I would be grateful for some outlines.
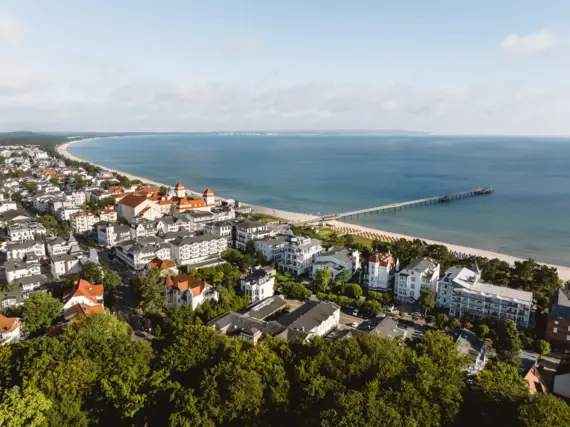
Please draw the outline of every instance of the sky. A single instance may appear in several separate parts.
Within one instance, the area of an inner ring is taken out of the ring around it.
[[[0,131],[32,130],[37,131],[162,132],[254,130],[411,130],[447,134],[538,135],[570,135],[570,0],[310,0],[0,0]]]

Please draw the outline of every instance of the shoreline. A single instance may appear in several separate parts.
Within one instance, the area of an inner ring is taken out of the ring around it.
[[[495,258],[512,264],[516,261],[525,261],[526,259],[500,253],[454,244],[416,237],[348,223],[343,223],[339,221],[327,221],[327,223],[340,232],[354,234],[365,237],[369,236],[373,239],[377,237],[390,240],[403,238],[409,240],[419,239],[424,241],[429,244],[433,244],[444,245],[451,251],[464,254],[483,257],[491,259]],[[62,156],[75,161],[87,163],[99,167],[104,170],[126,176],[132,180],[136,179],[155,186],[172,186],[154,181],[149,179],[113,169],[82,159],[72,154],[68,149],[72,144],[82,141],[93,140],[107,138],[120,138],[118,137],[98,137],[69,141],[56,146],[56,151]],[[269,215],[281,218],[293,223],[307,221],[313,221],[318,219],[318,217],[311,215],[252,205],[244,203],[244,206],[252,208],[253,212]],[[561,280],[566,281],[570,280],[570,267],[563,266],[540,262],[536,261],[540,264],[556,268]],[[187,190],[188,194],[201,196],[201,193]],[[226,200],[222,197],[216,196],[216,200]]]

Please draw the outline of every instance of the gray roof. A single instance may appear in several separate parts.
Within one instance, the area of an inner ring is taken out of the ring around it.
[[[8,243],[6,246],[6,250],[8,251],[12,250],[25,249],[31,248],[37,245],[42,243],[34,240],[29,240],[31,241],[18,242]]]
[[[214,217],[214,216],[211,212],[203,211],[192,210],[192,211],[185,212],[181,215],[187,216],[191,216],[191,217],[199,219],[210,218]]]
[[[372,332],[389,338],[393,338],[405,336],[408,328],[399,327],[397,319],[396,319],[391,316],[386,316],[379,322]]]
[[[29,216],[25,210],[21,209],[18,209],[14,210],[10,210],[0,213],[0,221],[10,221],[17,217],[22,216],[30,218],[29,217]]]
[[[468,330],[462,330],[456,340],[457,345],[459,353],[467,355],[473,359],[477,359],[482,349],[483,349],[484,343],[476,334]]]
[[[554,296],[553,301],[551,314],[549,316],[553,318],[566,320],[570,321],[570,290],[566,289],[558,289]]]
[[[69,253],[63,253],[65,254],[55,255],[51,255],[50,258],[51,261],[54,262],[69,261],[77,259],[77,255],[67,254]]]
[[[238,313],[232,312],[228,312],[210,321],[207,325],[215,328],[229,335],[238,334],[242,332],[250,333],[253,327],[264,333],[273,335],[277,334],[283,330],[284,326],[276,322],[268,322]]]
[[[320,254],[317,258],[322,257],[333,257],[343,262],[348,264],[352,263],[352,257],[351,259],[352,250],[346,248],[332,247],[325,251]]]
[[[200,243],[206,241],[211,241],[213,240],[226,239],[217,235],[207,234],[202,235],[187,237],[179,238],[170,243],[174,245],[179,246],[186,245],[190,245],[196,243]]]
[[[270,316],[283,309],[287,304],[287,303],[282,297],[278,296],[274,296],[272,297],[266,298],[250,306],[245,314],[246,316],[261,320],[265,319]]]
[[[167,225],[174,225],[175,222],[173,218],[171,217],[165,216],[167,217],[163,217],[158,220],[157,223],[163,223]]]
[[[286,240],[286,236],[280,235],[273,237],[269,237],[269,236],[262,239],[256,239],[255,242],[262,242],[268,245],[269,246],[275,246],[284,245]]]
[[[237,227],[245,230],[258,228],[262,227],[266,227],[266,224],[262,223],[258,221],[250,220],[246,220],[237,224]]]
[[[437,264],[438,263],[434,260],[430,258],[416,258],[418,259],[414,259],[402,270],[413,270],[421,272],[425,271],[431,268],[435,268]]]
[[[521,302],[531,304],[533,300],[533,293],[531,292],[519,290],[501,286],[478,282],[476,282],[465,288],[457,288],[457,292],[461,292],[475,294],[485,294],[495,296],[504,299],[516,300],[517,302]]]
[[[165,233],[162,237],[164,238],[163,239],[168,241],[173,240],[180,238],[191,237],[194,235],[190,232],[185,230],[179,230],[181,231],[171,232]]]
[[[43,284],[47,282],[47,277],[42,274],[38,274],[40,275],[35,275],[24,277],[14,280],[14,283],[21,285],[31,284],[38,283]]]
[[[308,332],[317,327],[337,311],[341,308],[332,302],[313,301],[308,301],[300,307],[284,316],[278,320],[279,323],[290,328]]]
[[[4,264],[5,271],[15,271],[27,268],[34,266],[40,266],[39,262],[34,262],[28,263],[20,261],[9,261]]]

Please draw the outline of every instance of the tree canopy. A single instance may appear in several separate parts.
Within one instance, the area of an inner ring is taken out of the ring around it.
[[[33,295],[25,301],[23,311],[23,318],[26,330],[27,331],[33,333],[41,330],[50,326],[55,319],[60,316],[63,305],[60,301],[52,297],[50,294],[41,292]]]

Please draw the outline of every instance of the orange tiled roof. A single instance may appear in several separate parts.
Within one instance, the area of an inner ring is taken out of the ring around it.
[[[109,191],[113,193],[118,192],[122,192],[123,188],[122,185],[118,184],[120,185],[113,185],[109,186]]]
[[[0,332],[12,332],[17,329],[20,325],[21,323],[19,319],[18,318],[10,317],[6,317],[0,314]]]
[[[41,175],[52,176],[58,173],[57,172],[57,171],[53,169],[48,169],[50,170],[42,170],[40,173]]]
[[[104,306],[101,304],[96,304],[92,306],[89,306],[85,304],[77,304],[70,308],[76,312],[76,318],[86,316],[93,313],[104,313]]]
[[[382,253],[378,254],[378,253],[373,254],[369,257],[369,261],[378,264],[385,267],[392,264],[395,264],[395,260],[393,256],[390,252],[386,252],[388,253]]]
[[[174,201],[172,199],[168,199],[166,200],[162,200],[158,201],[158,204],[161,205],[169,205],[173,204]]]
[[[205,201],[200,199],[201,200],[191,200],[184,198],[182,198],[177,200],[178,209],[182,210],[185,209],[192,209],[202,207],[206,207],[207,205]]]
[[[67,303],[71,298],[76,297],[84,297],[95,303],[97,302],[97,297],[102,297],[104,292],[104,285],[100,284],[93,285],[88,281],[81,279],[76,282],[71,293],[67,294],[64,298],[64,302]]]
[[[184,189],[184,187],[181,183],[177,183],[175,187],[176,190],[180,190]]]
[[[201,282],[192,276],[183,274],[179,274],[173,277],[168,274],[165,280],[165,287],[168,288],[173,287],[177,287],[181,292],[185,292],[190,290],[193,296],[198,296],[202,294],[205,289],[209,287],[208,283]]]
[[[203,192],[204,196],[214,196],[214,195],[213,191],[209,188],[208,188]]]
[[[147,199],[144,197],[138,196],[131,194],[123,198],[118,202],[119,204],[124,205],[135,208],[145,201]]]
[[[171,260],[166,259],[164,260],[159,259],[161,258],[155,257],[150,261],[148,262],[149,268],[158,268],[162,270],[176,267],[176,264]]]

